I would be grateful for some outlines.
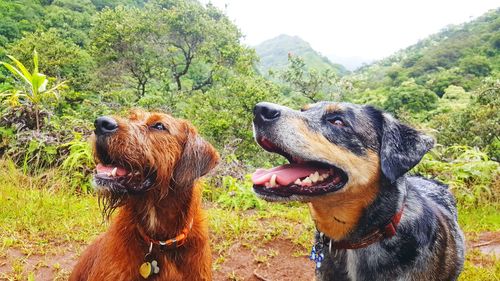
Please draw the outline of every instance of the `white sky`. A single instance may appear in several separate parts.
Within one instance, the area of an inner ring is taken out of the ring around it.
[[[297,35],[310,43],[314,49],[328,56],[353,57],[361,57],[367,60],[380,59],[389,55],[398,50],[413,44],[429,35],[437,32],[449,24],[458,24],[479,16],[489,10],[500,6],[499,0],[344,0],[202,0],[203,3],[211,2],[226,12],[229,17],[241,29],[245,36],[244,43],[253,46],[280,34]]]

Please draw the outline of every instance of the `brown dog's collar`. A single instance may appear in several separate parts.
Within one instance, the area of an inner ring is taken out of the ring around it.
[[[145,241],[147,244],[160,246],[163,249],[174,249],[180,247],[185,244],[189,232],[192,228],[193,223],[193,219],[192,218],[190,222],[182,231],[182,232],[175,237],[164,241],[158,240],[156,240],[148,236],[140,226],[138,224],[137,227],[138,231],[140,235]]]
[[[330,239],[327,246],[331,249],[357,249],[364,248],[374,243],[384,239],[393,237],[396,233],[398,225],[401,219],[404,209],[406,200],[403,200],[402,208],[393,216],[388,224],[384,227],[379,228],[372,231],[365,236],[361,239],[355,242],[353,242],[346,240],[334,241]],[[323,238],[322,242],[326,244]]]

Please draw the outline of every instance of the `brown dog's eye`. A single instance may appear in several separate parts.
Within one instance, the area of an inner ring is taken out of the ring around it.
[[[165,131],[166,130],[167,130],[165,126],[161,123],[160,122],[153,124],[151,127],[152,129]]]
[[[328,121],[330,122],[330,123],[336,126],[341,127],[345,126],[344,122],[341,119],[337,117],[338,118],[334,118]]]

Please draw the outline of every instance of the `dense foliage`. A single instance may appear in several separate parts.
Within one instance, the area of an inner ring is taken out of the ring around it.
[[[418,168],[418,172],[437,177],[451,184],[462,202],[473,204],[499,200],[494,194],[499,187],[500,131],[500,39],[498,32],[500,25],[500,10],[492,11],[469,23],[453,26],[387,58],[350,74],[341,66],[333,64],[312,49],[308,43],[294,37],[282,36],[259,45],[256,51],[241,44],[241,32],[222,12],[210,4],[204,5],[194,0],[96,0],[74,1],[70,0],[0,1],[0,97],[0,156],[11,158],[25,173],[41,173],[53,169],[74,188],[84,191],[89,189],[88,177],[93,161],[86,138],[91,134],[93,119],[103,114],[124,114],[133,107],[165,111],[192,121],[203,136],[217,146],[224,158],[218,173],[225,176],[215,180],[232,192],[237,190],[231,182],[234,177],[242,179],[249,168],[279,161],[259,149],[253,141],[251,123],[253,106],[260,101],[280,102],[296,108],[321,99],[373,104],[391,112],[399,118],[435,135],[440,147]],[[219,199],[233,205],[230,195]],[[270,67],[274,69],[268,77]]]

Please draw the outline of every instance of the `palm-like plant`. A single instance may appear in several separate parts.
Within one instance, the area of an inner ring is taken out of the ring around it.
[[[33,55],[33,70],[31,74],[24,65],[18,60],[12,56],[8,56],[15,64],[15,66],[5,62],[0,61],[0,64],[6,67],[16,79],[20,81],[22,85],[21,88],[10,89],[1,93],[0,94],[0,98],[4,99],[4,103],[6,103],[13,107],[18,106],[31,104],[35,111],[37,131],[40,129],[40,122],[39,118],[42,102],[46,97],[51,96],[58,98],[57,90],[64,85],[64,81],[49,89],[47,89],[48,80],[46,76],[38,71],[38,55],[35,49]]]

